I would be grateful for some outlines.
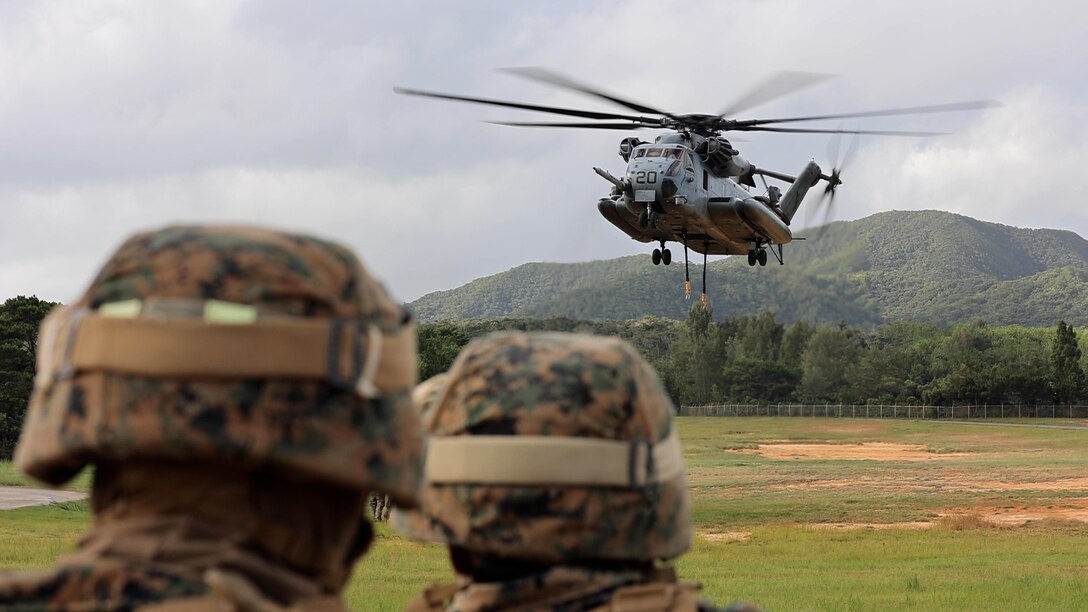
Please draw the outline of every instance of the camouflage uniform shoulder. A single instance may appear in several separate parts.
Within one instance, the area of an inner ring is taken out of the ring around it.
[[[625,610],[637,610],[661,612],[760,612],[760,610],[745,603],[734,604],[726,608],[720,607],[711,601],[698,596],[702,586],[694,583],[665,581],[649,581],[626,586],[611,592],[606,601],[595,601],[595,607],[589,608],[592,612],[609,612]],[[593,601],[587,597],[584,601]]]
[[[757,608],[741,603],[722,608],[699,596],[700,584],[677,581],[673,570],[665,569],[645,573],[637,571],[606,571],[583,568],[558,566],[541,573],[531,574],[504,582],[475,582],[463,576],[456,583],[431,586],[408,604],[406,612],[478,612],[486,610],[549,610],[555,612],[613,612],[625,610],[639,610],[645,612],[760,612]]]
[[[201,580],[195,580],[177,573],[119,562],[104,561],[100,563],[84,565],[63,565],[48,571],[0,573],[0,609],[22,612],[45,610],[61,612],[98,612],[130,610],[172,599],[202,596],[208,592],[208,587]]]

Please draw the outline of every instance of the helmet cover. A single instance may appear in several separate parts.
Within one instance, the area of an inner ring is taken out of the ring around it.
[[[35,387],[15,459],[25,473],[55,486],[65,483],[88,463],[145,458],[233,462],[256,467],[273,465],[289,475],[364,490],[386,491],[402,505],[413,505],[420,481],[421,429],[409,395],[418,375],[414,323],[346,247],[308,236],[244,226],[175,226],[135,235],[120,245],[76,304],[58,308],[43,322]],[[310,356],[328,353],[328,377],[324,358],[312,366]],[[287,341],[294,338],[307,341],[308,352]],[[357,381],[350,374],[368,372]]]
[[[544,562],[588,560],[650,561],[677,557],[690,546],[692,528],[687,485],[673,420],[674,408],[652,367],[625,341],[615,338],[559,333],[502,332],[473,341],[459,354],[433,402],[424,407],[424,427],[428,435],[425,481],[418,511],[394,511],[394,526],[412,537],[460,546],[477,553]],[[627,457],[658,457],[658,466],[632,471],[629,482]],[[618,464],[620,474],[595,469],[595,458]],[[636,451],[644,447],[657,450],[639,455]]]

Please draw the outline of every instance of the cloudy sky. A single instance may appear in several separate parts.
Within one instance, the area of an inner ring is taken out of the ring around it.
[[[745,112],[743,118],[850,111],[982,99],[1000,100],[1001,108],[942,116],[865,120],[856,127],[954,131],[952,136],[924,139],[865,138],[839,192],[834,218],[850,220],[888,209],[942,209],[1015,226],[1063,228],[1088,236],[1088,202],[1079,194],[1088,158],[1088,2],[1039,0],[1032,3],[850,0],[513,2],[314,2],[215,0],[184,2],[73,0],[0,3],[0,299],[22,294],[63,301],[75,298],[107,255],[125,236],[138,229],[178,222],[252,222],[316,233],[351,245],[397,297],[406,301],[531,261],[580,261],[649,252],[601,219],[594,205],[609,187],[591,168],[622,172],[617,132],[516,129],[485,124],[481,120],[540,120],[544,115],[394,95],[394,85],[600,110],[623,110],[494,71],[495,67],[544,66],[633,99],[681,113],[718,111],[775,70],[833,73],[837,78]],[[820,135],[755,134],[737,147],[757,165],[795,173],[810,159],[827,166],[828,139]]]

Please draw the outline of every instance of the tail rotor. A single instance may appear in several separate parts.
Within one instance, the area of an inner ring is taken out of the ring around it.
[[[832,215],[837,188],[842,184],[841,175],[844,169],[851,164],[857,153],[859,138],[858,134],[853,135],[849,146],[845,154],[840,159],[840,154],[842,135],[837,133],[829,141],[827,151],[829,160],[833,165],[830,174],[820,174],[819,180],[823,180],[827,183],[815,207],[811,210],[816,211],[823,209],[823,219],[821,223],[820,234],[831,219]]]

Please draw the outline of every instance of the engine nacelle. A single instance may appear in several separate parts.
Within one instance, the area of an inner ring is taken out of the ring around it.
[[[635,148],[643,144],[648,144],[635,137],[627,137],[620,141],[619,148],[619,154],[624,161],[628,162]]]
[[[717,176],[726,177],[738,177],[747,174],[751,169],[752,165],[739,155],[737,150],[733,148],[727,139],[711,136],[700,143],[696,151],[709,170]]]

